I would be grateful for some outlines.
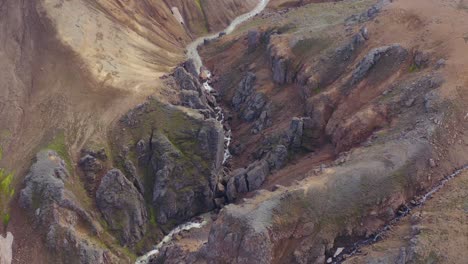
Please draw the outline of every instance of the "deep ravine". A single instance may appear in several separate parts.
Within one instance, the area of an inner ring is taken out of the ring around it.
[[[198,38],[187,46],[187,59],[193,60],[195,67],[199,73],[203,65],[201,58],[198,51],[198,47],[203,44],[207,40],[212,40],[217,38],[221,35],[226,35],[231,33],[235,30],[237,26],[258,14],[264,10],[269,2],[269,0],[260,0],[259,4],[251,11],[234,19],[228,27],[224,30],[211,35]],[[206,225],[206,221],[200,221],[188,222],[175,228],[167,235],[150,251],[136,260],[135,264],[146,264],[153,258],[159,254],[159,250],[166,244],[170,242],[174,236],[181,232],[197,228],[201,228]],[[223,164],[225,164],[230,157],[229,146],[232,140],[230,130],[225,131],[225,146]],[[220,106],[216,106],[215,109],[217,121],[223,125],[224,121],[224,114],[223,110]],[[214,91],[210,84],[209,85],[210,80],[203,82],[203,87],[206,93],[210,93]],[[208,80],[211,75],[209,72],[207,72]]]
[[[423,206],[428,200],[432,198],[434,194],[441,190],[449,182],[458,176],[462,173],[468,170],[468,164],[456,170],[451,174],[443,178],[441,181],[428,191],[422,195],[415,198],[409,203],[402,206],[397,216],[391,221],[387,225],[383,226],[380,230],[368,238],[356,241],[350,246],[346,247],[338,245],[332,252],[335,253],[331,256],[327,256],[327,263],[331,263],[335,264],[342,263],[346,259],[355,255],[359,253],[361,248],[365,246],[371,245],[383,239],[384,239],[386,233],[395,225],[412,212],[413,210]]]

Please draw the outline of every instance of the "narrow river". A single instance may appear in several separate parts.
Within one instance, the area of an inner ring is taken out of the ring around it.
[[[248,13],[241,15],[233,20],[229,26],[224,30],[211,35],[198,38],[187,46],[187,58],[193,60],[195,67],[199,73],[203,65],[201,57],[198,51],[198,47],[203,44],[207,40],[212,40],[219,37],[220,33],[229,34],[235,30],[237,26],[258,14],[264,10],[268,4],[270,0],[260,0],[256,7]],[[189,222],[181,225],[172,230],[169,234],[164,237],[159,244],[154,247],[155,248],[137,259],[135,264],[147,264],[150,260],[158,255],[161,248],[172,240],[174,236],[181,232],[190,230],[196,228],[200,228],[207,224],[204,220],[200,222]],[[225,148],[223,164],[230,158],[229,147],[231,140],[231,132],[226,130],[225,143]],[[223,111],[218,105],[215,109],[218,121],[223,125],[224,119]],[[213,89],[210,85],[208,80],[203,85],[205,92],[209,93],[213,91]]]

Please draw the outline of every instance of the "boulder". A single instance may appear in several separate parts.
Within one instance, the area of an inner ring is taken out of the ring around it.
[[[259,189],[266,179],[270,172],[270,166],[279,166],[279,160],[283,158],[278,156],[277,160],[271,157],[272,164],[266,159],[256,161],[251,164],[246,168],[240,168],[232,172],[228,181],[226,188],[226,195],[229,201],[232,202],[236,200],[238,196],[238,194],[245,193]]]
[[[121,244],[125,246],[133,246],[144,236],[148,220],[148,216],[143,197],[133,184],[123,174],[119,169],[111,169],[102,179],[100,185],[96,193],[96,202],[97,206],[107,223],[110,229],[117,234]]]
[[[414,53],[413,62],[414,64],[418,69],[425,68],[428,66],[430,59],[429,54],[421,51],[417,51]]]
[[[238,193],[245,193],[249,191],[247,183],[245,178],[247,170],[243,168],[241,168],[232,172],[229,180],[227,184],[226,193],[228,200],[231,202],[235,201],[238,196]]]
[[[268,175],[270,171],[269,167],[269,163],[265,160],[261,160],[253,163],[247,168],[246,179],[246,180],[248,191],[251,191],[259,189],[265,180]]]
[[[269,165],[270,170],[277,170],[283,167],[285,164],[287,160],[288,156],[288,149],[283,145],[276,145],[267,155],[266,159]]]

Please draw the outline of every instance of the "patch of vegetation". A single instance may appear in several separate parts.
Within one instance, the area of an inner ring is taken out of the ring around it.
[[[209,26],[207,17],[204,8],[203,10],[203,5],[202,1],[204,0],[195,0],[195,3],[200,12],[203,16],[203,20],[199,23],[202,24],[199,29],[201,34],[205,34],[209,32]]]
[[[419,71],[419,67],[413,63],[409,68],[409,73],[413,73]]]
[[[65,134],[63,132],[59,132],[53,139],[44,149],[49,149],[55,151],[66,163],[67,168],[70,172],[72,168],[73,168],[71,158],[68,152],[68,148],[66,144],[65,138]]]
[[[308,56],[316,54],[327,48],[330,44],[331,42],[329,39],[325,38],[319,38],[314,37],[310,38],[304,39],[298,41],[294,46],[292,49],[293,54],[299,57],[304,56]]]
[[[284,34],[292,31],[296,29],[296,26],[292,23],[288,23],[286,24],[276,28],[277,33],[280,34]]]
[[[9,211],[9,203],[15,192],[14,188],[12,185],[13,177],[13,173],[9,172],[2,168],[0,168],[0,217],[3,224],[5,229],[6,228],[11,218]],[[3,151],[0,147],[0,160],[2,159]]]

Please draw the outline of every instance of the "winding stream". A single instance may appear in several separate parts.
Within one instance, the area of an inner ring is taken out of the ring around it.
[[[258,14],[263,11],[268,4],[270,0],[260,0],[259,4],[251,11],[245,14],[241,15],[233,20],[229,26],[225,30],[215,33],[211,34],[211,35],[198,38],[187,46],[187,56],[189,59],[193,59],[195,67],[199,73],[200,68],[203,66],[202,60],[198,52],[198,47],[202,45],[205,40],[211,40],[215,39],[219,37],[220,33],[229,34],[233,32],[239,24],[244,22]]]
[[[232,33],[238,25],[257,15],[265,9],[270,0],[260,0],[256,7],[248,13],[241,15],[233,20],[229,26],[224,30],[211,35],[198,38],[187,46],[187,57],[193,61],[198,74],[203,64],[197,48],[207,40],[212,40],[217,38],[222,34],[220,33],[228,34]],[[150,251],[136,260],[135,264],[147,264],[150,260],[158,255],[161,248],[172,240],[174,236],[184,231],[187,231],[196,228],[201,228],[208,222],[204,221],[199,222],[188,222],[177,227],[162,239],[160,243],[155,246],[153,250]],[[231,156],[229,150],[229,146],[232,139],[230,130],[227,130],[225,136],[225,149],[223,161],[223,165]],[[224,120],[224,113],[220,106],[215,107],[216,118],[223,126]],[[206,93],[212,93],[214,90],[209,83],[209,80],[202,83]],[[208,79],[212,75],[208,71]]]

